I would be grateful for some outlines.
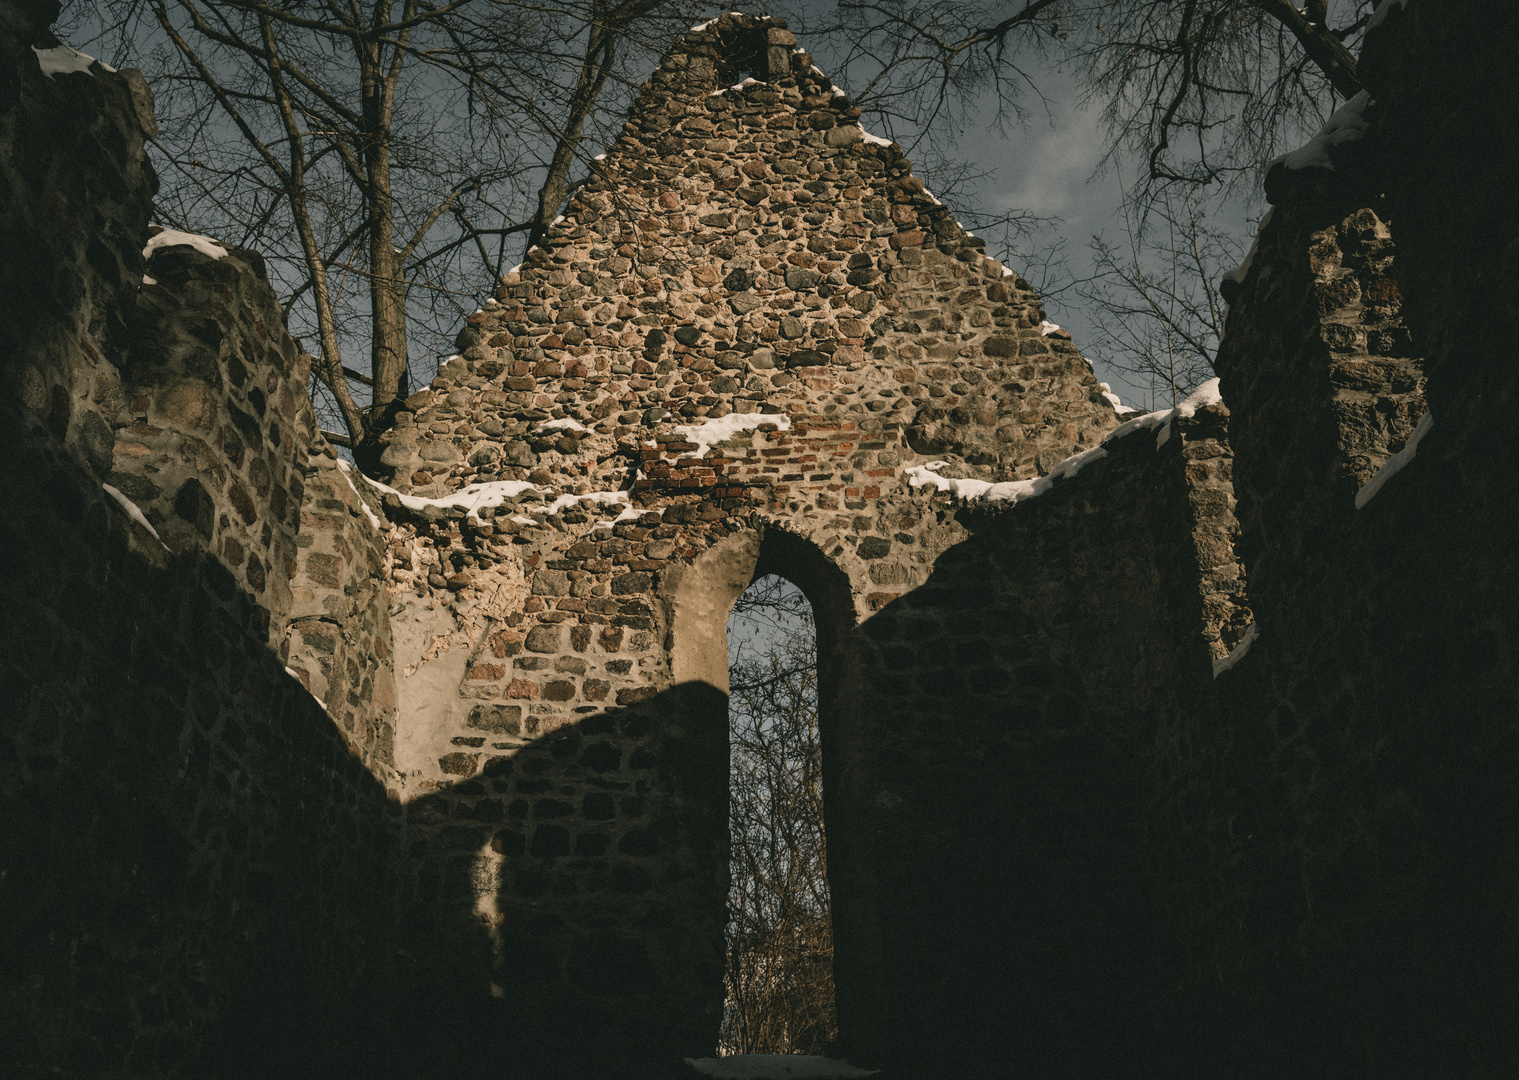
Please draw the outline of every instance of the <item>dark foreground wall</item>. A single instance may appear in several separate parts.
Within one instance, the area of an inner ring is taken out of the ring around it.
[[[1216,406],[1172,423],[1121,433],[1104,444],[1108,455],[1039,497],[1008,510],[964,508],[957,511],[973,535],[938,558],[927,581],[864,622],[858,632],[862,695],[874,805],[870,806],[885,985],[883,1036],[910,1075],[991,1075],[1014,1066],[1032,1076],[1120,1075],[1134,1065],[1136,1041],[1148,1045],[1165,1007],[1154,927],[1159,914],[1148,857],[1155,828],[1187,793],[1159,797],[1158,754],[1178,751],[1178,718],[1195,711],[1211,690],[1213,653],[1237,641],[1247,619],[1233,554],[1224,409]]]
[[[1511,1075],[1519,1004],[1519,731],[1516,727],[1514,441],[1515,91],[1501,76],[1519,19],[1509,4],[1415,1],[1392,9],[1367,46],[1368,129],[1316,168],[1272,170],[1266,186],[1277,209],[1231,299],[1219,404],[1107,435],[1103,457],[1019,505],[967,504],[908,483],[917,443],[971,468],[978,425],[1052,466],[1001,421],[1044,392],[1060,456],[1116,427],[1070,344],[1038,332],[1039,311],[947,225],[888,282],[923,289],[907,322],[807,353],[805,393],[836,396],[841,371],[881,380],[873,400],[910,400],[919,374],[892,365],[950,322],[1008,330],[920,381],[986,407],[911,414],[961,434],[810,419],[698,460],[640,395],[710,346],[667,342],[656,288],[614,344],[666,364],[583,344],[608,329],[566,298],[563,333],[502,304],[474,320],[531,341],[473,345],[406,408],[471,440],[503,442],[476,408],[513,409],[511,453],[404,457],[434,501],[378,520],[315,437],[300,364],[252,253],[167,247],[143,261],[152,178],[140,148],[152,105],[140,78],[93,69],[46,78],[29,55],[49,11],[1,8],[0,491],[0,1065],[44,1075],[452,1075],[469,1065],[548,1076],[531,1054],[546,1047],[590,1077],[673,1060],[716,1031],[723,873],[721,619],[752,573],[788,573],[817,606],[841,1028],[850,1053],[910,1076]],[[556,378],[606,405],[574,414],[647,469],[638,517],[594,531],[584,509],[471,519],[440,505],[455,487],[575,469],[584,439],[539,431]],[[832,237],[924,247],[905,212],[937,214],[906,185]],[[822,114],[811,138],[823,178],[874,160],[905,176],[899,157]],[[826,298],[815,274],[794,276],[796,297],[890,307],[882,276],[842,258]],[[728,16],[700,47],[766,34],[766,63],[818,85],[778,25]],[[584,279],[552,265],[593,217],[505,289],[515,303]],[[1059,377],[1039,391],[1032,359],[993,409],[974,388],[1025,347]],[[752,206],[783,193],[816,209],[840,182],[744,189]],[[778,318],[748,327],[770,343],[807,328]],[[761,115],[692,83],[702,109]],[[742,401],[769,406],[793,380],[763,382]],[[754,492],[716,483],[726,468],[752,470]],[[841,496],[810,470],[836,456]],[[841,108],[822,92],[794,98],[812,111]],[[707,273],[701,304],[733,301]],[[779,116],[790,97],[746,91]]]
[[[1514,419],[1515,89],[1500,74],[1519,19],[1508,4],[1394,4],[1368,44],[1366,131],[1313,168],[1274,168],[1266,186],[1275,208],[1246,274],[1229,289],[1231,316],[1219,359],[1253,643],[1214,677],[1201,644],[1198,578],[1209,564],[1185,492],[1204,477],[1165,466],[1166,447],[1138,456],[1138,439],[1040,498],[972,527],[976,535],[939,557],[929,581],[861,625],[863,681],[891,813],[877,811],[886,1003],[899,1060],[959,1060],[973,1073],[1014,1061],[1030,1075],[1511,1075],[1519,1001],[1519,672],[1515,671],[1516,528]],[[1404,450],[1428,412],[1416,453]]]
[[[151,98],[139,75],[101,69],[44,75],[30,47],[49,48],[46,4],[0,9],[0,263],[0,486],[6,500],[0,540],[0,1071],[25,1075],[211,1075],[239,1063],[312,1057],[381,1006],[393,987],[397,814],[365,762],[383,736],[352,735],[352,705],[299,620],[324,618],[331,638],[359,640],[383,630],[384,607],[340,579],[355,566],[372,578],[358,510],[309,458],[312,431],[297,358],[254,254],[209,256],[181,246],[143,258],[154,179],[141,148],[152,123]],[[370,714],[377,668],[367,661],[350,667]]]
[[[5,641],[0,661],[5,737],[0,743],[0,809],[4,832],[1,1062],[80,1076],[177,1073],[272,1052],[305,1057],[328,1042],[324,1030],[352,1025],[346,1004],[384,990],[393,958],[393,829],[383,790],[350,752],[329,716],[264,646],[257,610],[220,564],[199,554],[171,556],[107,497],[32,418],[10,409],[4,417],[3,482],[10,506],[0,533]]]
[[[1275,206],[1248,272],[1235,289],[1218,367],[1230,409],[1244,559],[1260,637],[1248,657],[1220,681],[1215,710],[1198,718],[1194,743],[1204,754],[1175,766],[1219,807],[1208,827],[1178,819],[1165,831],[1161,883],[1170,887],[1200,1004],[1228,1000],[1233,1011],[1215,1047],[1223,1058],[1341,1075],[1354,1070],[1500,1076],[1513,1069],[1519,997],[1519,805],[1512,782],[1519,765],[1519,672],[1515,671],[1516,540],[1512,273],[1519,230],[1514,205],[1515,90],[1501,60],[1519,28],[1512,5],[1416,3],[1392,6],[1370,38],[1362,64],[1371,97],[1365,137],[1334,149],[1331,168],[1272,169],[1266,189]],[[1410,462],[1376,490],[1366,484],[1427,412],[1432,422]]]

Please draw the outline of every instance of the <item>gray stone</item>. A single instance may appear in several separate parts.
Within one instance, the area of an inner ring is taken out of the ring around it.
[[[431,439],[421,444],[418,455],[424,461],[444,463],[460,460],[462,456],[458,447],[452,441]]]
[[[563,597],[570,595],[570,581],[567,573],[563,571],[551,570],[539,570],[534,572],[532,579],[532,594],[540,596]]]
[[[524,644],[527,649],[534,652],[548,654],[560,651],[562,638],[561,629],[558,625],[538,625],[528,632]]]
[[[470,711],[467,722],[469,727],[487,731],[493,734],[518,735],[521,731],[522,709],[520,705],[477,705]]]
[[[822,277],[817,271],[798,267],[788,268],[785,274],[785,282],[787,287],[796,291],[801,291],[814,288]]]

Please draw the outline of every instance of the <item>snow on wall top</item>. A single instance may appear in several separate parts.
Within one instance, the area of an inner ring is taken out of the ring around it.
[[[1329,119],[1311,140],[1297,150],[1277,157],[1268,164],[1268,170],[1279,164],[1290,170],[1313,168],[1335,169],[1329,151],[1334,147],[1360,139],[1369,131],[1370,125],[1363,115],[1367,107],[1374,103],[1367,91],[1363,90],[1347,101]]]
[[[1046,493],[1060,480],[1078,474],[1084,467],[1107,456],[1106,446],[1134,431],[1160,429],[1156,442],[1158,449],[1170,439],[1173,421],[1178,418],[1190,418],[1200,409],[1221,402],[1218,378],[1206,382],[1174,408],[1152,412],[1128,421],[1110,432],[1100,445],[1072,455],[1057,464],[1044,476],[1018,481],[994,483],[968,478],[943,477],[940,472],[948,463],[937,461],[904,469],[903,475],[912,487],[933,486],[937,491],[950,493],[967,501],[1019,503]]]
[[[153,252],[161,248],[177,246],[189,246],[211,258],[218,259],[225,257],[228,253],[227,249],[218,241],[206,236],[174,230],[164,230],[150,238],[142,253],[145,259],[151,258]]]
[[[43,74],[50,79],[58,75],[79,72],[90,73],[91,66],[98,63],[106,72],[115,72],[116,69],[95,58],[66,46],[61,45],[55,48],[41,49],[33,46],[32,50],[36,55]]]

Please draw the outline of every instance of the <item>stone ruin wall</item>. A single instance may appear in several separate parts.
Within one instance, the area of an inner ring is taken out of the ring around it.
[[[199,1048],[269,1052],[261,1033],[402,1069],[407,1058],[358,1017],[414,1033],[429,1067],[488,1055],[477,1035],[623,1059],[709,1049],[720,999],[727,754],[722,636],[728,605],[756,573],[782,572],[803,587],[817,610],[841,1025],[860,1058],[981,1069],[1013,1058],[1057,1076],[1166,1060],[1173,1047],[1225,1065],[1345,1053],[1342,1031],[1376,1031],[1404,1053],[1423,1006],[1448,1006],[1457,970],[1473,971],[1489,1002],[1462,1029],[1492,1033],[1513,988],[1491,931],[1512,861],[1471,841],[1492,826],[1513,755],[1510,591],[1502,458],[1488,444],[1511,425],[1512,378],[1494,360],[1513,306],[1494,285],[1512,250],[1513,212],[1490,194],[1505,161],[1474,162],[1459,136],[1499,117],[1440,114],[1437,70],[1474,44],[1470,19],[1423,26],[1418,4],[1380,30],[1373,132],[1321,169],[1267,179],[1277,209],[1232,297],[1221,403],[1125,427],[1066,335],[1046,332],[1037,297],[961,231],[775,21],[725,15],[675,49],[646,88],[634,119],[538,249],[473,318],[432,386],[407,400],[383,456],[388,485],[367,484],[322,446],[295,380],[306,378],[252,253],[161,247],[145,267],[150,97],[132,73],[44,78],[25,64],[6,107],[8,208],[33,206],[45,190],[98,220],[9,214],[5,235],[35,262],[11,272],[6,474],[24,512],[8,523],[6,601],[25,643],[6,655],[5,813],[38,870],[6,879],[8,1046],[79,1072],[180,1071]],[[1016,505],[956,497],[923,474],[1015,483],[1096,448],[1084,467]],[[1432,405],[1441,419],[1405,470],[1360,511],[1354,497]],[[1394,1002],[1383,960],[1400,949],[1425,982]],[[711,446],[678,428],[730,417],[760,421]],[[1431,209],[1480,204],[1499,245]],[[162,544],[100,494],[105,481],[140,505]],[[1446,141],[1420,150],[1405,133],[1433,123]],[[1254,618],[1260,636],[1220,667]]]
[[[1325,1071],[1505,1072],[1519,1059],[1508,1018],[1517,1004],[1513,892],[1515,730],[1513,484],[1511,343],[1517,314],[1509,276],[1519,236],[1510,172],[1516,161],[1511,137],[1517,89],[1500,71],[1517,13],[1504,4],[1390,4],[1360,58],[1369,98],[1363,137],[1333,146],[1317,168],[1271,170],[1265,190],[1274,207],[1248,271],[1230,292],[1231,311],[1216,365],[1231,416],[1243,560],[1260,637],[1224,681],[1215,708],[1174,724],[1185,752],[1162,761],[1180,793],[1157,822],[1157,879],[1172,882],[1175,957],[1189,957],[1201,979],[1191,1001],[1222,1028],[1241,1022],[1254,1001],[1274,1001],[1279,1014],[1259,1028],[1263,1061],[1293,1067],[1282,1032]],[[1430,424],[1404,466],[1375,490],[1365,483],[1392,452],[1405,450],[1422,417]],[[1211,996],[1203,990],[1214,981],[1237,997]]]
[[[386,499],[403,717],[397,765],[408,791],[437,792],[412,818],[420,858],[418,902],[454,929],[437,937],[455,964],[485,917],[492,922],[494,987],[559,1014],[584,1015],[607,990],[605,971],[643,970],[648,1016],[617,1000],[629,1033],[667,1032],[672,1014],[691,1024],[694,1046],[715,1030],[726,871],[721,852],[726,745],[720,703],[693,700],[693,677],[724,687],[727,661],[691,640],[721,641],[727,609],[759,561],[808,586],[809,561],[822,565],[813,603],[837,610],[840,666],[862,665],[827,739],[842,765],[829,822],[837,874],[879,889],[872,835],[891,832],[930,844],[881,777],[891,756],[924,770],[973,743],[972,725],[945,715],[947,686],[933,691],[902,744],[874,718],[899,712],[899,700],[869,708],[900,667],[894,654],[856,658],[855,628],[931,580],[938,560],[970,536],[951,499],[912,485],[909,469],[938,461],[945,476],[1002,481],[1032,479],[1079,451],[1096,449],[1120,423],[1113,404],[1065,333],[1049,325],[1029,285],[986,255],[912,175],[898,148],[865,139],[852,108],[777,21],[727,15],[690,36],[655,73],[628,126],[543,242],[472,318],[434,383],[408,400],[381,460],[394,471]],[[1227,652],[1247,623],[1230,538],[1227,451],[1212,432],[1193,446],[1179,433],[1166,457],[1179,507],[1150,539],[1187,555],[1193,608],[1181,620],[1202,664]],[[853,964],[876,968],[922,910],[904,901],[889,928],[868,914],[851,930],[853,904],[841,904],[841,919],[840,1008],[883,1039],[891,1026]],[[1049,667],[1023,643],[985,666],[986,692],[1005,688],[1018,670]],[[1034,646],[1108,615],[1101,600],[1071,598]],[[752,420],[716,446],[693,442],[706,422]],[[665,928],[649,935],[608,935],[593,928],[633,920]],[[891,875],[923,876],[923,856],[894,853]],[[1142,509],[1123,524],[1141,534],[1151,526]],[[966,780],[998,789],[1005,781],[973,772]],[[937,947],[921,941],[903,971]]]
[[[56,48],[45,4],[0,11],[0,229],[8,255],[0,269],[5,513],[0,607],[5,611],[0,787],[4,826],[0,1043],[5,1067],[83,1076],[184,1074],[211,1052],[235,1058],[280,1036],[300,1043],[336,1019],[335,1004],[382,990],[399,909],[394,859],[402,827],[373,772],[388,755],[389,635],[374,532],[332,459],[316,452],[304,372],[254,252],[207,256],[187,247],[162,247],[144,258],[154,177],[142,144],[154,131],[151,94],[136,71],[44,75],[31,48]],[[140,509],[136,520],[106,486]]]

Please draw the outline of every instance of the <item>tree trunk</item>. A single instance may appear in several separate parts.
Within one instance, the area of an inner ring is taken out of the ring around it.
[[[369,251],[371,326],[371,403],[367,412],[363,446],[355,446],[356,457],[378,456],[377,434],[385,429],[407,376],[408,369],[406,287],[401,257],[395,246],[395,207],[392,190],[390,137],[394,86],[401,64],[399,49],[391,60],[391,71],[385,71],[381,43],[371,38],[357,42],[361,71],[363,139],[362,154]]]

